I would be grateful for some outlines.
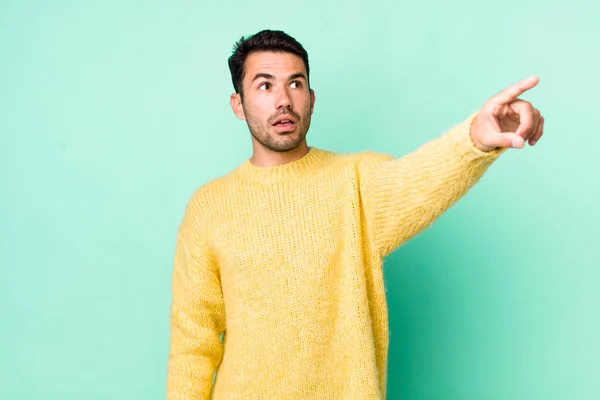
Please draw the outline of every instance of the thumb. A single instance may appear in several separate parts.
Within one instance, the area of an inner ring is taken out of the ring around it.
[[[505,148],[520,148],[524,147],[525,142],[523,138],[519,135],[518,135],[513,132],[505,132],[501,133],[496,133],[492,134],[489,140],[492,146],[500,147]]]

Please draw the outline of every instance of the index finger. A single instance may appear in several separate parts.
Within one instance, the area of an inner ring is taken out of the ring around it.
[[[508,104],[516,100],[521,94],[530,89],[534,87],[538,84],[539,80],[538,76],[532,76],[508,87],[497,94],[490,99],[494,103],[500,105],[504,104]]]

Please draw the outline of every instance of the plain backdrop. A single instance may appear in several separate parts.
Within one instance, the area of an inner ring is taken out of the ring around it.
[[[307,1],[292,3],[261,1],[0,1],[0,399],[90,400],[163,399],[165,390],[172,263],[176,231],[188,199],[196,188],[236,167],[252,155],[248,126],[233,115],[228,102],[232,87],[226,61],[236,40],[265,28],[284,30],[302,43],[308,51],[316,103],[308,144],[341,153],[372,150],[400,157],[462,121],[499,90],[533,74],[541,77],[538,86],[523,96],[541,110],[546,119],[545,134],[537,146],[507,151],[465,197],[426,230],[387,258],[384,266],[390,317],[388,399],[600,399],[600,245],[600,168],[598,164],[600,40],[597,2],[508,0],[502,2],[460,1]]]

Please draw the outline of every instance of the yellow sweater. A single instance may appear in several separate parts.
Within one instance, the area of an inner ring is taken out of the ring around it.
[[[382,267],[383,258],[425,228],[468,191],[504,149],[482,152],[474,146],[468,131],[476,113],[445,134],[400,159],[379,153],[338,154],[312,147],[306,155],[297,161],[276,167],[256,167],[247,161],[229,173],[200,187],[190,199],[178,233],[172,281],[171,334],[167,381],[167,399],[224,399],[228,400],[385,399],[388,344],[388,317]]]

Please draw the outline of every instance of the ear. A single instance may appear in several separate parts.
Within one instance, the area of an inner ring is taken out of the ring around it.
[[[246,120],[245,114],[242,105],[241,96],[239,93],[235,93],[230,96],[230,104],[232,109],[234,113],[239,119]]]
[[[311,105],[310,110],[312,115],[314,109],[315,99],[315,94],[313,89],[310,89]]]

